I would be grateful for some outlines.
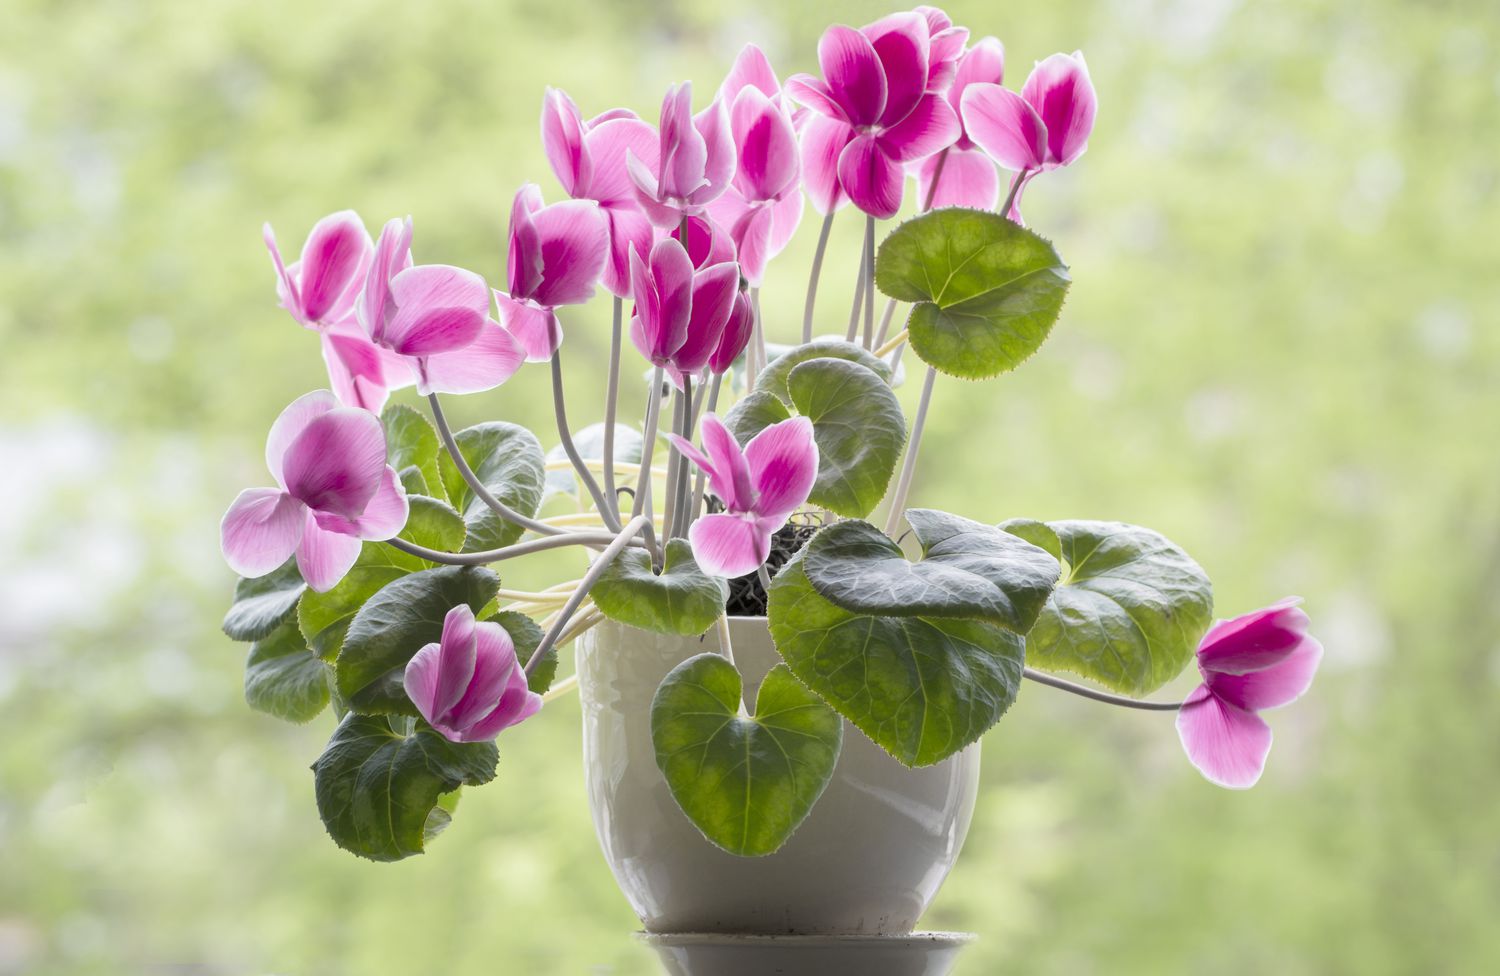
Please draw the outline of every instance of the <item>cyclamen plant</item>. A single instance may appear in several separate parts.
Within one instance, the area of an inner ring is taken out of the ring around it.
[[[936,377],[995,378],[1036,353],[1057,319],[1071,278],[1052,244],[1022,224],[1022,188],[1084,154],[1097,100],[1080,52],[1039,61],[1018,93],[1003,87],[1004,47],[992,37],[973,42],[939,10],[924,6],[862,27],[831,26],[817,46],[821,77],[795,74],[782,85],[759,48],[746,47],[707,106],[695,114],[690,83],[669,89],[655,125],[620,107],[586,119],[566,93],[549,89],[542,100],[541,141],[567,200],[546,204],[537,185],[523,185],[511,206],[505,292],[464,268],[414,264],[412,219],[391,219],[375,241],[348,210],[321,219],[289,266],[266,228],[281,306],[320,338],[332,388],[297,398],[271,425],[265,460],[276,486],[245,490],[222,520],[223,554],[240,576],[224,631],[251,644],[244,687],[252,708],[306,722],[331,705],[339,722],[314,771],[318,811],[335,842],[358,855],[388,861],[417,853],[449,821],[458,790],[495,776],[497,736],[573,686],[555,679],[559,650],[602,619],[676,635],[717,634],[717,644],[666,676],[651,715],[662,772],[708,840],[738,855],[769,853],[789,837],[834,770],[841,716],[905,765],[932,765],[966,747],[999,721],[1025,679],[1115,705],[1173,712],[1189,759],[1215,784],[1242,789],[1258,781],[1272,740],[1259,711],[1288,703],[1308,688],[1321,653],[1294,598],[1215,624],[1210,578],[1183,550],[1149,528],[1095,520],[985,522],[906,505]],[[783,660],[777,694],[798,701],[826,741],[804,757],[814,788],[759,789],[733,837],[703,809],[702,763],[673,762],[683,749],[706,758],[724,744],[693,739],[684,685],[733,668],[726,611],[764,615]],[[603,423],[574,431],[564,408],[563,319],[601,287],[614,297]],[[559,446],[547,454],[533,433],[500,419],[452,432],[438,395],[490,391],[528,362],[550,366]],[[806,196],[822,219],[799,338],[777,346],[759,313],[763,274],[798,228]],[[856,300],[845,327],[820,335],[817,287],[833,218],[848,207],[865,216]],[[506,588],[492,567],[558,546],[580,548],[585,572],[540,592]],[[625,335],[648,364],[640,426],[617,423]],[[907,349],[926,369],[910,429],[894,392]],[[1141,701],[1196,659],[1204,683],[1183,702]],[[879,223],[900,213],[913,177],[919,211],[875,245]],[[410,385],[426,398],[432,421],[388,395]],[[577,510],[544,517],[543,504],[561,496]],[[885,503],[883,529],[866,520]],[[889,299],[876,326],[877,290]]]

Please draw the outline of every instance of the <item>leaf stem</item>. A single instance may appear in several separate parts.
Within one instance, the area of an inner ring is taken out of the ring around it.
[[[647,527],[649,521],[643,516],[635,516],[598,556],[559,612],[555,621],[544,636],[525,665],[525,672],[529,675],[557,642],[569,620],[587,596],[592,587],[637,534]]]
[[[690,498],[690,470],[687,457],[680,454],[676,483],[678,497],[676,501],[676,518],[669,539],[684,536],[690,520],[688,510]],[[692,380],[690,376],[684,374],[684,409],[680,435],[687,441],[691,441],[696,416],[693,407]]]
[[[644,513],[647,519],[645,533],[647,548],[654,551],[658,548],[655,542],[655,534],[651,512],[651,483],[652,465],[659,424],[661,389],[664,377],[664,369],[658,366],[654,371],[649,388],[642,448],[642,458],[632,510],[632,518],[639,517]],[[667,526],[663,523],[664,533]]]
[[[694,479],[689,525],[699,517],[703,506],[706,472],[699,467]],[[708,395],[708,400],[705,413],[714,413],[718,403],[724,374],[715,374],[712,381]]]
[[[893,536],[903,517],[914,474],[915,467],[937,372],[935,368],[929,366],[926,376],[905,457],[885,529],[886,536]]]
[[[814,255],[805,305],[802,338],[803,344],[811,341],[816,294],[834,213],[831,212],[824,217]]]
[[[663,521],[662,546],[673,537],[677,513],[677,492],[679,468],[678,461],[680,452],[673,443],[669,448],[665,486]],[[680,430],[684,422],[684,416],[687,412],[682,392],[679,388],[673,396],[673,417],[667,429],[674,434]]]
[[[1017,171],[1011,182],[1007,195],[998,212],[1009,220],[1009,214],[1021,187],[1030,171],[1023,169]]]
[[[1183,703],[1177,702],[1143,701],[1095,689],[1026,667],[1022,670],[1024,677],[1038,683],[1083,697],[1113,705],[1140,710],[1159,711],[1179,711]]]
[[[615,295],[613,302],[611,341],[605,408],[603,443],[603,473],[605,494],[610,501],[610,509],[615,512],[618,508],[618,496],[615,481],[615,424],[617,409],[619,373],[622,339],[623,299]]]
[[[874,323],[875,289],[874,273],[875,259],[875,217],[867,214],[865,240],[865,294],[864,317],[863,344],[866,349],[874,349]]]
[[[594,500],[596,507],[607,525],[614,531],[621,529],[615,505],[608,504],[597,481],[583,460],[573,441],[567,419],[559,348],[555,350],[551,359],[551,368],[555,415],[560,440],[566,454],[573,464],[580,482],[585,486]]]
[[[862,241],[860,250],[855,292],[848,325],[846,330],[845,341],[852,343],[857,339],[861,311],[865,292],[865,273],[866,251]]]
[[[568,530],[555,527],[516,512],[493,495],[473,471],[464,457],[447,422],[436,393],[427,395],[435,425],[451,458],[463,479],[473,493],[502,519],[543,535],[563,535],[572,534]]]

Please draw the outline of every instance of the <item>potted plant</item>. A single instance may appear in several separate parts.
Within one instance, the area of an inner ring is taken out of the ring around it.
[[[375,241],[352,211],[323,217],[289,265],[266,227],[282,307],[319,338],[333,388],[299,397],[272,424],[265,456],[275,485],[242,492],[222,521],[223,552],[240,579],[223,629],[250,646],[244,687],[251,707],[303,722],[331,707],[337,726],[313,769],[317,811],[337,845],[374,861],[418,855],[452,819],[457,792],[495,777],[497,735],[575,688],[583,696],[585,766],[598,837],[622,890],[652,933],[909,934],[959,854],[976,795],[979,739],[1002,719],[1026,680],[1119,706],[1172,712],[1189,758],[1214,783],[1243,789],[1257,781],[1271,742],[1259,710],[1288,703],[1308,687],[1321,651],[1294,599],[1216,623],[1209,576],[1182,549],[1151,529],[1109,521],[975,517],[907,506],[933,387],[940,375],[978,381],[1008,373],[1038,350],[1057,321],[1071,278],[1056,248],[1021,220],[1021,193],[1034,179],[1080,158],[1093,125],[1096,98],[1081,53],[1039,61],[1019,92],[1002,87],[1004,51],[925,6],[861,28],[829,27],[818,47],[822,76],[794,75],[783,86],[758,48],[746,47],[709,103],[695,114],[689,83],[668,91],[656,126],[623,108],[586,118],[564,92],[548,89],[542,111],[542,142],[567,199],[549,204],[529,183],[513,199],[505,291],[462,268],[414,263],[411,218],[389,220]],[[603,288],[614,311],[601,423],[575,429],[565,407],[563,310]],[[441,398],[492,390],[529,362],[551,370],[557,446],[504,419],[452,431]],[[763,272],[799,227],[806,196],[822,219],[800,330],[769,329],[759,314]],[[854,309],[833,330],[815,298],[832,219],[847,207],[865,218]],[[579,553],[578,576],[537,592],[504,587],[495,566],[562,546]],[[1195,661],[1204,681],[1184,702],[1142,700]],[[922,372],[920,400],[909,423],[893,390],[909,368]],[[916,179],[918,214],[881,236],[878,224],[900,212],[909,174]],[[426,400],[430,418],[388,395],[410,385]],[[576,673],[557,681],[560,651],[576,646]],[[575,511],[543,516],[545,500],[572,498]],[[619,420],[640,403],[640,424]]]

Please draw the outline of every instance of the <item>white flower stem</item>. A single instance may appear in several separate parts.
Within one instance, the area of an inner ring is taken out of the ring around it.
[[[1160,711],[1178,711],[1182,706],[1182,702],[1143,701],[1095,689],[1026,667],[1022,670],[1024,677],[1035,682],[1093,700],[1105,703],[1139,710]]]
[[[806,343],[811,341],[813,332],[813,323],[816,295],[824,257],[831,229],[834,214],[831,212],[824,217],[814,255],[805,305],[802,333],[802,342]]]
[[[617,412],[618,389],[623,317],[623,299],[616,295],[613,300],[613,309],[610,353],[606,395],[603,441],[603,467],[604,489],[612,511],[618,509],[618,496],[615,481],[615,424]]]
[[[929,366],[926,376],[905,457],[885,529],[886,535],[894,537],[904,513],[914,474],[916,462],[922,438],[937,371]]]
[[[579,453],[573,441],[566,414],[563,380],[559,348],[551,357],[551,367],[555,414],[559,436],[566,455],[573,464],[579,482],[586,487],[603,519],[612,530],[618,531],[620,527],[616,505],[608,503],[598,483]]]
[[[637,516],[631,520],[604,550],[597,556],[578,586],[558,613],[555,620],[525,665],[526,674],[531,674],[546,654],[558,641],[572,616],[587,596],[592,587],[637,534],[647,527],[649,521],[643,516]]]

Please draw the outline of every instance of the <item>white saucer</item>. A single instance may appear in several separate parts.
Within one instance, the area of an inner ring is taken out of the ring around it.
[[[787,935],[746,935],[707,933],[642,933],[638,936],[657,951],[669,976],[871,976],[946,976],[951,970],[961,949],[975,938],[971,933],[916,932],[905,935],[837,935],[815,936]]]

